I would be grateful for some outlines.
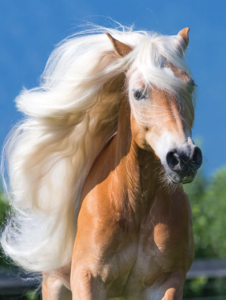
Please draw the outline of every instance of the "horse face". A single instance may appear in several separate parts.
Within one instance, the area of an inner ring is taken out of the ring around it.
[[[183,99],[178,99],[178,94],[177,96],[172,93],[161,90],[156,87],[145,88],[141,80],[134,86],[129,88],[129,95],[132,109],[131,118],[131,127],[133,138],[139,147],[148,151],[153,151],[159,157],[169,179],[175,183],[187,183],[193,181],[197,171],[200,167],[202,163],[202,155],[201,151],[194,143],[191,138],[191,130],[194,112],[189,112],[189,117],[187,111],[183,104]],[[185,84],[190,91],[194,83],[191,79],[187,77]],[[188,93],[185,97],[189,97],[192,104],[192,95]]]
[[[130,69],[127,73],[127,83],[129,87],[129,96],[131,107],[131,127],[133,138],[139,147],[148,151],[154,151],[159,158],[166,171],[168,178],[175,183],[187,183],[193,180],[202,163],[202,152],[194,143],[191,138],[191,130],[194,117],[194,108],[192,102],[192,93],[194,86],[194,82],[185,71],[177,68],[165,59],[162,69],[169,75],[173,76],[183,84],[183,91],[176,94],[162,90],[153,85],[145,86],[141,79],[136,80],[136,85],[131,78],[134,74]],[[116,55],[121,58],[127,55],[134,49],[115,39],[109,34],[107,34],[111,41]],[[177,34],[177,39],[180,43],[178,50],[178,55],[181,55],[188,45],[189,39],[188,33],[190,28],[184,28]]]

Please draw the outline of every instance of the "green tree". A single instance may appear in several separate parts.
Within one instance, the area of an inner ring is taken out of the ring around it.
[[[2,228],[6,219],[6,215],[9,210],[9,205],[7,200],[3,193],[0,190],[0,230],[2,230]],[[0,267],[3,266],[7,266],[6,260],[5,260],[2,252],[0,247]]]
[[[226,220],[225,216],[226,212],[226,168],[219,169],[212,178],[207,179],[201,170],[198,174],[194,182],[185,186],[185,189],[189,197],[192,209],[193,217],[193,228],[196,250],[196,258],[226,258]]]

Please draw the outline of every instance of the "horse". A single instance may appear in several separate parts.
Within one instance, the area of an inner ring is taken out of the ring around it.
[[[3,171],[8,169],[9,189],[5,178],[4,184],[11,202],[12,211],[1,237],[1,244],[6,255],[19,266],[26,270],[43,274],[42,291],[43,300],[71,299],[76,300],[138,299],[147,300],[182,300],[185,277],[194,259],[194,244],[192,230],[192,214],[188,198],[183,189],[183,184],[192,182],[202,162],[202,153],[192,140],[192,128],[194,117],[196,85],[184,59],[189,40],[189,28],[182,29],[177,35],[167,36],[152,32],[138,31],[125,27],[118,29],[95,27],[72,36],[60,43],[50,56],[38,87],[30,90],[24,89],[16,100],[17,109],[25,115],[24,120],[14,128],[4,147]]]

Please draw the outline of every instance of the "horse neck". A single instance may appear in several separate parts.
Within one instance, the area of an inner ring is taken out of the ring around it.
[[[145,204],[149,203],[152,199],[155,192],[157,179],[157,174],[156,169],[158,169],[160,164],[159,160],[157,160],[155,154],[151,152],[146,151],[138,147],[132,135],[131,128],[130,119],[131,111],[128,99],[123,99],[121,105],[119,113],[118,129],[115,138],[114,143],[115,159],[116,165],[120,165],[120,174],[119,172],[120,179],[126,186],[128,193],[130,204],[137,210],[141,206],[145,207]]]

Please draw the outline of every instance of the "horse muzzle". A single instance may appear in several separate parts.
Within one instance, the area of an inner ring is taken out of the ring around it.
[[[202,163],[202,153],[199,147],[198,147],[193,144],[192,145],[187,143],[185,143],[182,147],[173,149],[168,152],[166,156],[166,165],[165,167],[167,176],[173,183],[177,184],[181,183],[183,184],[192,182],[194,179],[198,169],[201,167]]]

